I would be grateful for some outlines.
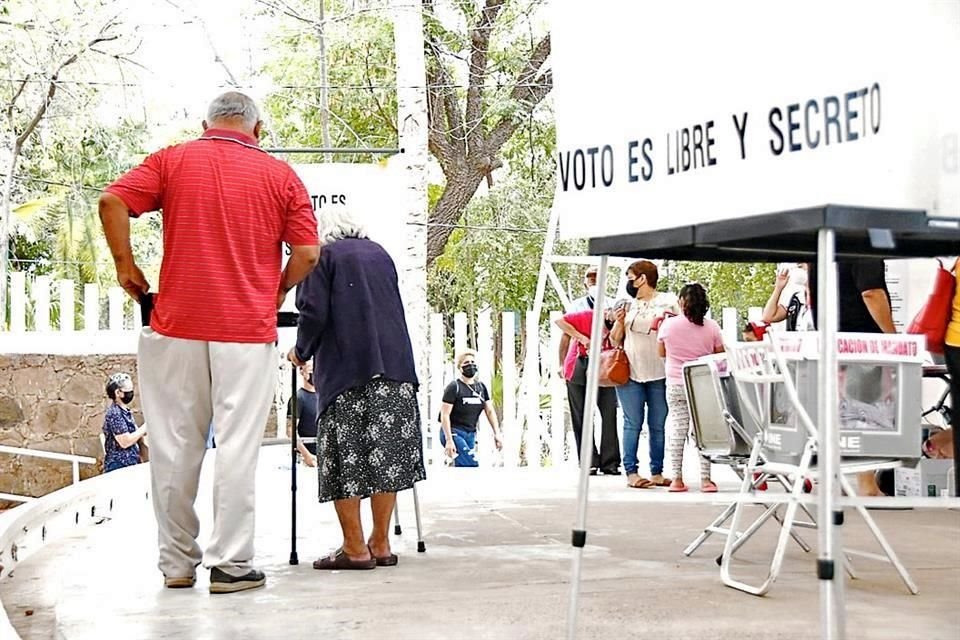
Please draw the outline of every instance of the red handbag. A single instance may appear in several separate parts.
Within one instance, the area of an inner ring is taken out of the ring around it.
[[[947,327],[950,321],[952,309],[952,302],[956,293],[956,278],[954,274],[958,263],[949,271],[945,269],[942,262],[938,260],[939,267],[935,276],[933,288],[925,304],[915,316],[907,329],[907,333],[926,336],[927,350],[936,354],[943,354],[945,349],[945,338]]]

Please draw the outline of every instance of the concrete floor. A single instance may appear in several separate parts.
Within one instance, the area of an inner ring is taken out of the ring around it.
[[[301,469],[299,566],[289,566],[289,469],[279,450],[266,450],[259,469],[257,562],[268,574],[267,588],[241,594],[210,596],[206,570],[193,590],[164,591],[155,563],[155,523],[147,503],[53,544],[17,567],[14,577],[0,583],[0,594],[15,628],[26,639],[89,638],[232,640],[279,638],[482,638],[553,639],[565,636],[571,562],[570,532],[575,516],[575,477],[573,471],[431,470],[431,478],[420,487],[427,552],[416,554],[416,533],[409,491],[400,502],[403,536],[394,538],[401,565],[367,572],[316,572],[309,563],[339,543],[332,506],[315,504],[314,475]],[[720,509],[711,505],[642,503],[642,491],[626,489],[621,478],[603,477],[594,479],[581,593],[580,638],[801,639],[818,637],[818,585],[813,573],[815,557],[791,546],[780,578],[767,597],[757,598],[722,586],[714,560],[721,542],[710,540],[692,559],[680,551]],[[918,511],[875,512],[876,518],[918,583],[921,595],[911,597],[890,567],[867,559],[856,560],[861,579],[847,583],[848,638],[954,640],[960,637],[960,512]],[[744,551],[743,572],[756,572],[773,543],[770,529]],[[845,531],[849,545],[872,551],[864,525],[850,516]],[[209,477],[204,480],[200,504],[209,505]],[[209,508],[201,510],[202,522],[209,523]],[[816,532],[806,532],[807,540],[815,544]]]

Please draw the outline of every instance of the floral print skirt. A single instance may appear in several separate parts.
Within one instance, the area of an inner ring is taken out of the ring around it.
[[[318,419],[317,448],[320,502],[370,496],[377,493],[396,492],[412,488],[414,483],[425,479],[420,416],[414,385],[375,377],[364,384],[340,394]]]

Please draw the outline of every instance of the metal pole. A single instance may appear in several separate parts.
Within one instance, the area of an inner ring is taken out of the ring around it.
[[[603,255],[600,260],[597,282],[597,295],[594,304],[591,328],[583,422],[581,426],[580,477],[578,492],[578,508],[576,524],[572,532],[572,543],[574,550],[572,565],[571,586],[567,626],[567,636],[569,640],[576,639],[579,590],[582,568],[582,555],[586,540],[586,523],[590,472],[594,437],[594,417],[598,392],[598,377],[600,354],[602,342],[602,328],[608,256]]]
[[[72,476],[73,484],[77,484],[80,480],[79,473],[79,462],[76,460],[72,460]]]
[[[298,435],[297,430],[298,409],[297,394],[297,367],[291,363],[291,485],[291,547],[289,565],[299,565],[296,547],[297,517],[297,439]]]
[[[402,535],[402,530],[400,522],[399,511],[397,501],[395,501],[394,516],[394,535]]]
[[[835,232],[831,229],[819,229],[818,237],[817,322],[820,332],[818,379],[818,405],[820,486],[818,493],[819,548],[817,572],[820,585],[821,636],[825,640],[842,640],[845,636],[845,626],[843,622],[842,572],[836,571],[835,557],[842,552],[839,524],[842,520],[842,511],[835,508],[838,498],[839,441],[837,423],[838,402],[836,344],[838,309],[838,298],[835,257]]]

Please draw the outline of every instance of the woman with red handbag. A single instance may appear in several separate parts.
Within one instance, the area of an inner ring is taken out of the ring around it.
[[[628,310],[619,310],[615,315],[616,322],[610,333],[610,341],[616,345],[622,345],[629,359],[630,376],[625,384],[615,388],[623,413],[623,462],[629,488],[645,488],[669,486],[671,481],[663,476],[663,465],[665,441],[665,425],[668,411],[666,395],[666,375],[663,358],[659,354],[657,339],[658,324],[666,316],[679,314],[680,309],[675,295],[657,291],[658,267],[648,260],[638,260],[627,267],[627,292],[633,300]],[[644,421],[648,428],[650,480],[639,475],[638,446]]]
[[[589,310],[576,311],[566,314],[555,323],[571,340],[570,348],[563,353],[563,373],[566,383],[568,400],[579,460],[582,436],[582,426],[586,399],[586,385],[587,353],[590,342],[593,311]],[[592,452],[591,474],[595,475],[598,470],[605,475],[620,475],[620,452],[616,418],[617,398],[615,388],[602,386],[597,388],[597,406],[600,412],[602,424],[599,453],[595,441]],[[608,321],[612,321],[613,309],[607,309],[604,314]],[[596,300],[596,292],[591,290],[590,297]]]

